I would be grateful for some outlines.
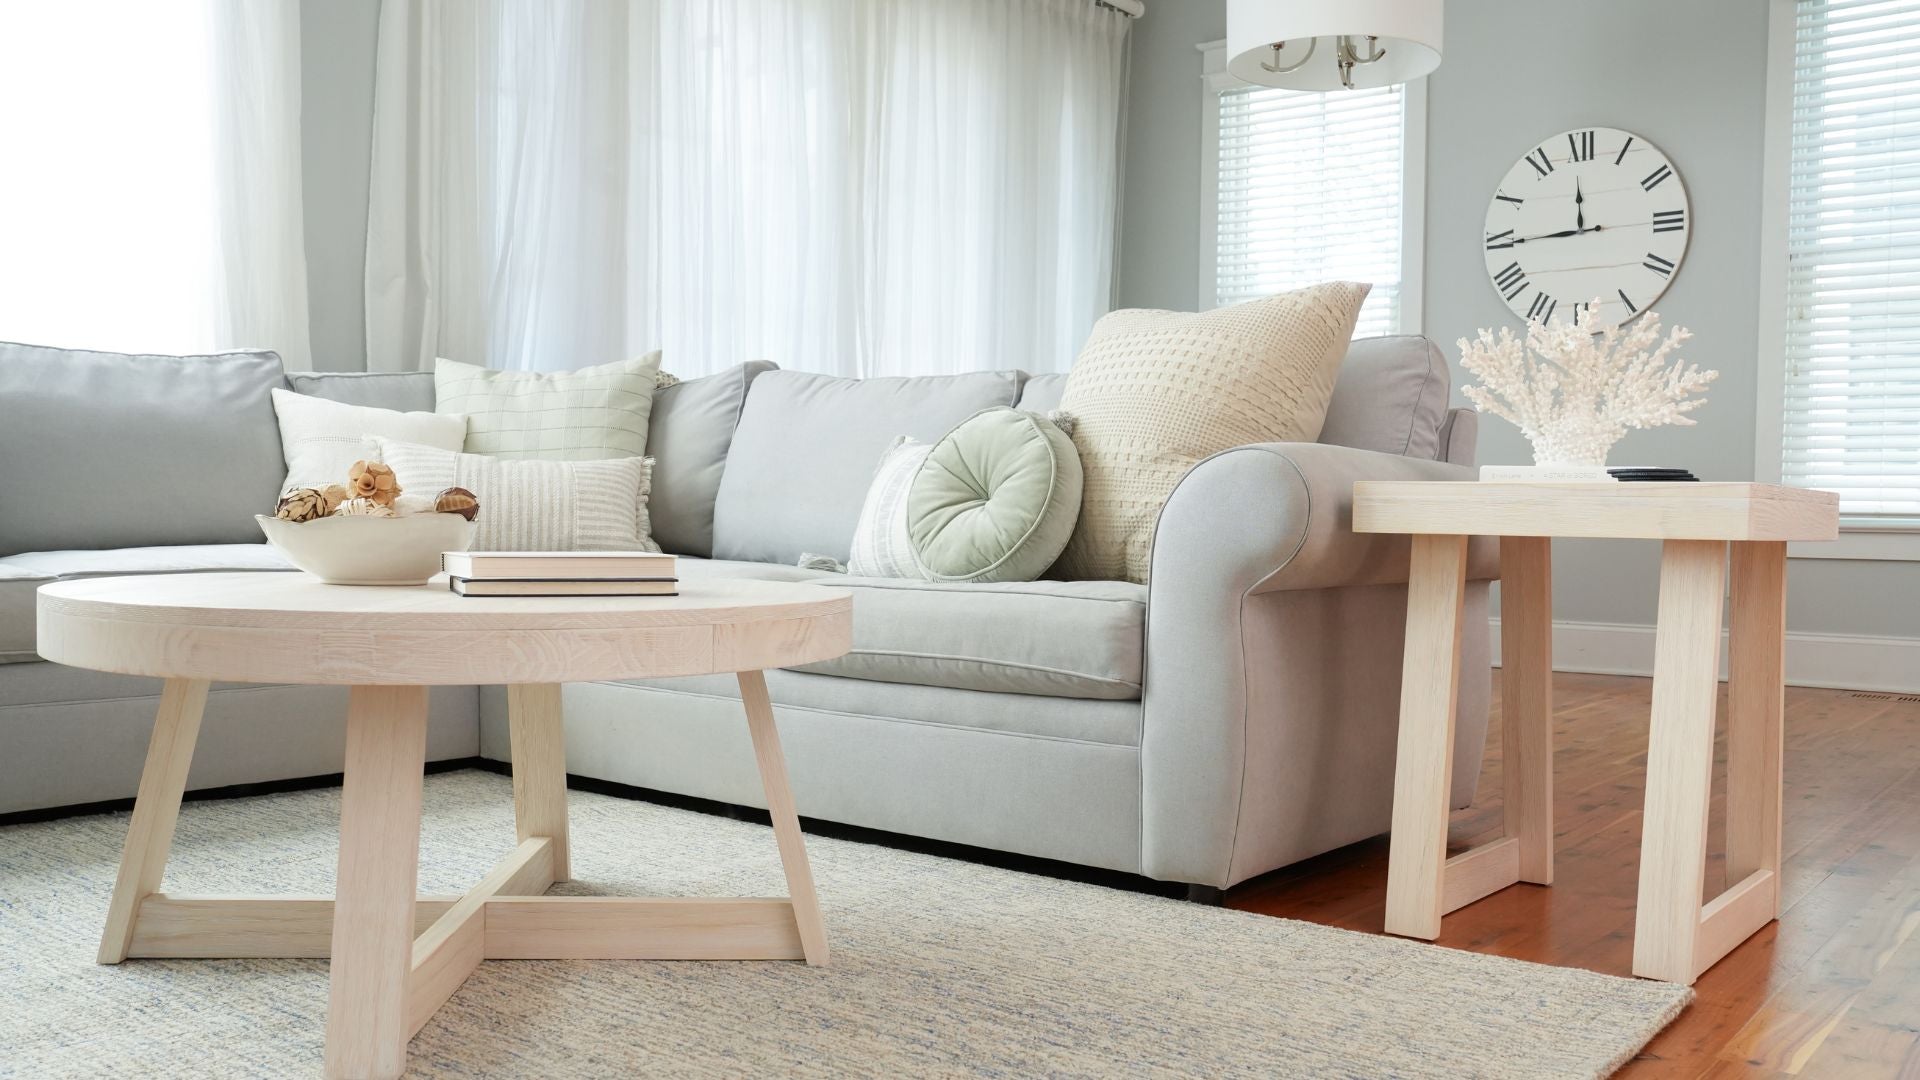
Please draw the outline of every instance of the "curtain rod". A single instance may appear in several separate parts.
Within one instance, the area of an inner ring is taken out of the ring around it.
[[[1143,16],[1145,12],[1145,7],[1142,0],[1094,0],[1096,5],[1110,8],[1132,18],[1138,18]]]

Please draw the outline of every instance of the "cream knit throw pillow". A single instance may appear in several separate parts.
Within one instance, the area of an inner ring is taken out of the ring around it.
[[[1157,516],[1180,478],[1204,457],[1242,444],[1316,440],[1321,429],[1335,380],[1369,284],[1333,282],[1202,313],[1122,309],[1099,319],[1069,375],[1059,408],[1077,417],[1073,438],[1085,469],[1082,515],[1054,572],[1067,579],[1146,581]]]

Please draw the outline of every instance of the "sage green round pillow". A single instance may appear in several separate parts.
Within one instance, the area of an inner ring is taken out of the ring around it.
[[[911,548],[928,580],[962,582],[1029,581],[1037,578],[1056,561],[1070,537],[1081,509],[1082,465],[1071,438],[1055,423],[1035,414],[998,406],[979,412],[954,428],[933,446],[911,483],[905,505]]]

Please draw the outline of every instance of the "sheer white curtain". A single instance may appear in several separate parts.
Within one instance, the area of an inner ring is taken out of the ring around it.
[[[0,340],[130,351],[185,352],[256,346],[278,350],[292,368],[309,366],[304,246],[301,220],[298,8],[292,5],[231,0],[70,0],[58,3],[0,3]]]
[[[562,369],[664,347],[668,369],[686,377],[761,357],[791,368],[855,375],[949,372],[1001,367],[1064,371],[1094,319],[1109,307],[1127,16],[1089,0],[633,0],[629,3],[391,0],[382,11],[367,279],[370,367],[426,368],[437,355],[505,368]]]

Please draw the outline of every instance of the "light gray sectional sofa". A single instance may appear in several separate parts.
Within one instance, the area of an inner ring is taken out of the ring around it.
[[[1100,581],[956,585],[824,575],[795,565],[802,552],[845,558],[871,471],[887,441],[902,433],[930,440],[985,406],[1055,407],[1066,377],[1005,371],[909,379],[842,380],[750,364],[659,391],[648,449],[657,459],[652,513],[657,539],[682,557],[682,574],[828,581],[855,590],[855,651],[846,658],[768,677],[801,809],[813,817],[1218,888],[1385,830],[1390,819],[1407,541],[1349,531],[1353,480],[1470,478],[1476,415],[1448,408],[1449,370],[1429,341],[1402,337],[1356,341],[1344,366],[1320,443],[1243,446],[1203,461],[1178,485],[1158,523],[1150,585]],[[270,387],[401,410],[433,407],[431,374],[286,374],[268,351],[195,358],[137,357],[0,345],[0,751],[0,813],[124,798],[133,794],[159,685],[153,680],[91,673],[40,661],[34,651],[33,591],[47,580],[105,574],[285,568],[250,520],[276,496],[283,473]],[[739,804],[758,805],[759,783],[730,677],[567,686],[568,766],[574,774]],[[345,691],[303,686],[218,686],[211,697],[190,785],[199,788],[338,772]],[[509,758],[504,692],[486,687],[432,691],[432,758]],[[1490,685],[1487,634],[1469,633],[1464,646],[1453,796],[1464,806],[1480,768]],[[1484,626],[1493,548],[1473,547],[1470,624]]]

